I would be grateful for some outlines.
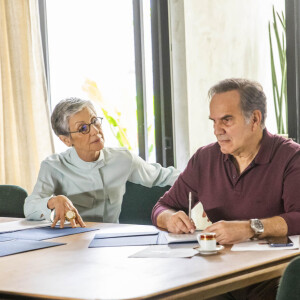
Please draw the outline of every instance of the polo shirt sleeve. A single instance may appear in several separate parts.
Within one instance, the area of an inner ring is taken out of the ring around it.
[[[297,152],[295,156],[291,160],[287,166],[286,170],[284,174],[283,189],[282,199],[283,199],[284,212],[280,216],[286,221],[288,228],[288,235],[300,235],[300,152]]]
[[[176,211],[181,210],[188,212],[188,198],[189,192],[192,192],[193,203],[196,204],[198,202],[197,185],[197,179],[199,175],[198,173],[201,167],[200,161],[201,155],[201,149],[199,149],[193,156],[189,161],[187,167],[178,178],[177,180],[168,192],[165,193],[159,200],[154,207],[152,211],[152,223],[157,226],[157,218],[159,214],[166,210],[171,209]]]
[[[49,199],[54,196],[55,185],[57,180],[55,178],[52,173],[52,169],[50,165],[43,160],[39,173],[38,178],[33,191],[31,195],[30,195],[25,199],[24,210],[25,217],[30,220],[43,220],[45,219],[50,221],[50,217],[51,211],[47,206]]]
[[[160,164],[156,163],[149,163],[144,160],[136,154],[131,153],[132,157],[132,165],[129,178],[128,179],[129,181],[134,183],[141,184],[147,187],[158,186],[162,186],[173,185],[181,172],[173,167],[164,168]]]

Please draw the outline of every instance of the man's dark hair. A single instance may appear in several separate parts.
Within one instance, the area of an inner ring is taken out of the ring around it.
[[[227,79],[221,81],[215,85],[211,87],[208,93],[210,101],[215,94],[223,93],[234,90],[238,91],[240,95],[241,109],[244,116],[247,122],[249,121],[253,111],[257,110],[261,111],[262,116],[261,125],[262,128],[265,128],[265,120],[267,116],[267,108],[266,97],[262,87],[258,82],[253,81],[245,79],[238,79],[233,78]]]

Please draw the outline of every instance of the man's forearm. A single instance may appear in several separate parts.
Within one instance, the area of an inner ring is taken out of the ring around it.
[[[269,236],[283,236],[287,235],[288,231],[288,227],[286,222],[283,218],[279,216],[274,216],[276,217],[273,217],[265,219],[261,219],[262,222],[264,226],[264,232],[265,233],[261,234],[261,238],[263,238]]]

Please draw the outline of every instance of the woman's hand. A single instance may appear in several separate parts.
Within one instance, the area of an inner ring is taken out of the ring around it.
[[[60,228],[64,228],[65,216],[68,211],[73,211],[75,214],[75,219],[71,219],[70,221],[72,228],[76,227],[76,224],[78,224],[82,227],[86,227],[86,226],[74,205],[73,204],[66,196],[62,195],[57,195],[59,196],[52,197],[48,202],[48,208],[51,209],[55,209],[55,217],[51,226],[52,228],[55,227],[57,222],[60,221]]]

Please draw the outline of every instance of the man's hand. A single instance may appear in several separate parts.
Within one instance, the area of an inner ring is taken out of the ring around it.
[[[219,221],[207,227],[204,231],[207,232],[215,232],[216,234],[216,241],[220,244],[233,244],[245,241],[253,236],[253,230],[251,229],[249,221]]]
[[[219,244],[233,244],[237,243],[242,242],[252,237],[254,233],[250,226],[250,220],[244,221],[220,221],[213,224],[207,227],[204,231],[211,232],[216,232],[216,239]],[[269,218],[260,220],[263,222],[264,228],[264,233],[260,235],[260,238],[264,238],[268,236],[286,236],[288,233],[288,228],[287,224],[283,218],[279,216]]]
[[[167,210],[163,212],[158,216],[157,220],[157,224],[159,227],[167,229],[169,232],[174,233],[194,233],[194,232],[196,228],[194,222],[187,216],[185,212],[181,211],[175,212],[171,210]]]
[[[64,195],[60,195],[58,196],[52,197],[48,202],[48,208],[51,209],[55,209],[55,217],[51,227],[55,227],[56,223],[60,220],[60,228],[64,228],[65,216],[68,210],[69,211],[73,211],[75,214],[75,219],[70,220],[71,226],[76,228],[76,224],[78,224],[82,227],[86,227],[86,226],[78,212],[71,201],[65,196]]]

